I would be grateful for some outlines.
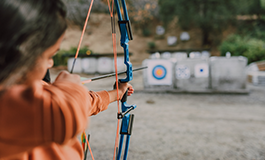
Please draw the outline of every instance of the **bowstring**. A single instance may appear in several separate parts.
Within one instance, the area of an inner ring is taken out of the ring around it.
[[[91,0],[91,1],[88,12],[86,18],[85,23],[83,27],[82,33],[79,41],[77,50],[75,56],[73,63],[72,68],[70,72],[71,73],[73,73],[74,68],[76,60],[78,56],[81,45],[85,32],[87,26],[88,20],[90,16],[91,11],[93,4],[94,0]]]
[[[112,35],[113,49],[114,56],[115,72],[116,87],[117,95],[117,101],[118,115],[120,112],[119,98],[118,81],[118,77],[117,60],[117,52],[116,37],[115,22],[114,5],[114,0],[112,0],[112,4],[111,5],[109,0],[108,1],[108,5],[111,18]],[[116,134],[115,143],[114,147],[113,160],[115,160],[116,150],[117,152],[118,147],[119,131],[120,118],[119,120],[118,118],[117,125]]]
[[[83,28],[81,36],[79,41],[77,50],[75,55],[75,59],[74,59],[72,67],[70,73],[73,73],[74,68],[76,60],[78,56],[82,41],[83,41],[83,39],[85,32],[87,26],[88,20],[89,19],[93,4],[94,0],[91,0],[91,1],[88,12],[86,18]],[[92,160],[94,160],[94,158],[89,142],[86,135],[85,131],[84,129],[83,133],[85,136],[86,141],[91,155]]]
[[[119,102],[119,98],[118,81],[117,56],[116,36],[115,25],[114,21],[115,17],[114,12],[114,1],[112,1],[112,7],[110,4],[109,0],[108,1],[108,5],[111,17],[112,29],[112,35],[113,49],[114,57],[115,71],[116,87],[117,95],[117,99],[118,113],[120,113]],[[86,19],[81,36],[79,42],[77,50],[75,55],[75,59],[74,59],[72,68],[70,73],[73,73],[73,71],[75,64],[76,60],[78,56],[81,45],[84,35],[87,24],[91,11],[94,0],[91,0],[91,2],[87,15]],[[113,160],[115,160],[116,151],[118,147],[119,129],[120,118],[119,120],[118,118],[117,125],[116,135],[115,142],[115,146],[114,151]],[[89,148],[92,159],[93,160],[94,160],[93,154],[90,146],[89,142],[85,133],[85,131],[83,131],[87,143]]]

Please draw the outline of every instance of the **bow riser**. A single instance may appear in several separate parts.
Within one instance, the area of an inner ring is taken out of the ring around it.
[[[133,39],[132,34],[131,27],[129,19],[126,5],[125,0],[121,0],[124,14],[124,20],[121,13],[120,6],[118,0],[115,0],[115,4],[119,21],[118,20],[120,32],[121,34],[120,45],[123,47],[124,51],[124,64],[126,65],[127,71],[127,77],[124,79],[120,79],[121,82],[128,82],[132,80],[133,78],[132,69],[132,65],[129,59],[129,46],[128,42]]]
[[[118,16],[119,22],[118,20],[121,36],[120,43],[124,50],[124,64],[126,65],[127,71],[126,70],[127,78],[118,80],[122,83],[128,82],[132,80],[133,78],[132,69],[132,65],[129,59],[129,46],[128,42],[133,39],[131,29],[131,27],[127,11],[125,0],[121,0],[124,14],[124,21],[121,13],[120,6],[118,0],[114,0]],[[121,100],[121,105],[122,113],[118,113],[118,119],[122,119],[120,134],[120,139],[118,152],[116,156],[116,160],[120,160],[121,156],[122,149],[124,137],[125,135],[127,136],[126,141],[123,159],[126,160],[127,158],[129,148],[130,138],[130,137],[132,130],[134,115],[128,113],[132,110],[136,108],[136,105],[128,105],[126,101],[127,101],[127,92],[126,92]]]

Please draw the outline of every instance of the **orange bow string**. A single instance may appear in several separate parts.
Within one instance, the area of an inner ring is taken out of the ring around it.
[[[117,99],[118,113],[120,113],[119,102],[119,97],[118,84],[118,80],[117,61],[117,54],[116,37],[115,24],[114,5],[114,1],[112,1],[112,5],[109,0],[108,1],[108,5],[111,18],[112,33],[113,51],[114,55],[115,73],[116,85],[117,95]],[[82,41],[84,36],[88,21],[90,15],[94,0],[91,0],[90,6],[88,11],[84,26],[82,32],[78,45],[78,46],[73,63],[70,73],[73,73],[74,67],[78,56]],[[119,130],[119,125],[120,121],[118,118],[116,134],[114,151],[113,160],[115,160],[116,150],[117,146],[118,148]],[[85,131],[84,131],[82,137],[86,139],[85,140],[87,144],[91,154],[92,160],[94,160],[93,154],[87,137]],[[84,146],[83,148],[85,148]]]

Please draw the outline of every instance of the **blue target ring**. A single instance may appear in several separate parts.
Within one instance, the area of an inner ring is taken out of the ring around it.
[[[167,74],[167,71],[165,67],[161,65],[158,65],[154,67],[152,71],[152,73],[153,77],[157,79],[158,80],[160,80],[165,78]]]

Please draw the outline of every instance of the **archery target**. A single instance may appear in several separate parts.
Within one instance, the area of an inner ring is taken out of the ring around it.
[[[158,35],[162,35],[166,32],[165,31],[164,27],[160,26],[157,26],[156,29],[156,34]]]
[[[144,61],[144,66],[148,66],[148,67],[143,74],[147,74],[143,76],[146,77],[146,82],[145,82],[148,86],[157,85],[171,85],[173,84],[172,80],[173,76],[172,68],[173,65],[171,61],[170,60],[156,59],[150,59]]]
[[[154,78],[158,80],[161,80],[165,78],[167,73],[167,71],[165,67],[161,65],[158,65],[154,67],[152,73]]]
[[[198,78],[203,77],[209,77],[209,68],[208,64],[204,63],[199,63],[201,64],[196,64],[194,70],[194,76]]]
[[[207,59],[192,58],[188,58],[188,59],[183,60],[176,63],[175,69],[175,74],[176,78],[174,82],[176,88],[185,91],[197,92],[201,92],[208,91],[209,87],[209,64]]]
[[[190,77],[190,70],[188,66],[184,65],[176,65],[176,78],[179,79],[189,79]]]

